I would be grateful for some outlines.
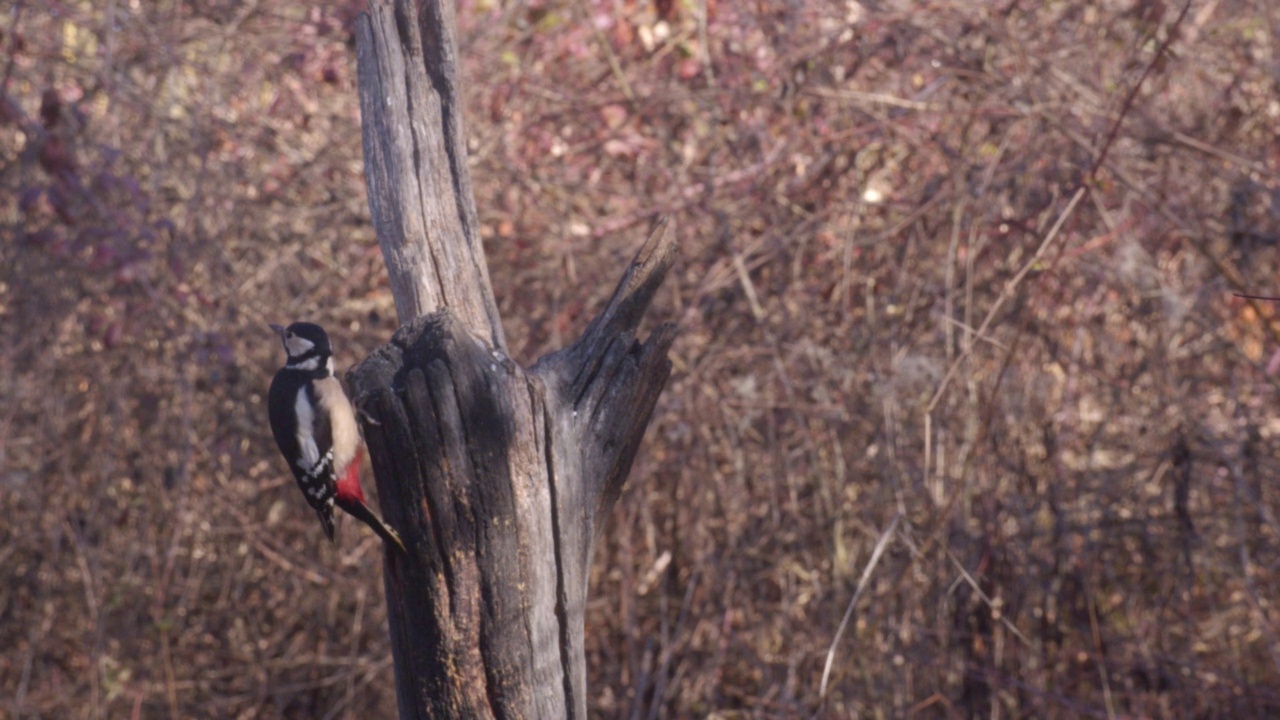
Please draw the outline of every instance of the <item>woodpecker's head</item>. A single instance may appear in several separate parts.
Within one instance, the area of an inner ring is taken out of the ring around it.
[[[312,371],[326,367],[332,374],[332,351],[327,333],[318,325],[306,322],[296,322],[286,327],[272,324],[271,328],[279,335],[287,354],[286,368]]]

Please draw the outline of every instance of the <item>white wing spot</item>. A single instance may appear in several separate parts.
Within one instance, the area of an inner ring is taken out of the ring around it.
[[[299,389],[295,402],[294,411],[298,421],[296,435],[299,445],[300,455],[297,463],[304,471],[314,467],[320,460],[320,453],[314,435],[315,410],[306,391],[306,385]]]

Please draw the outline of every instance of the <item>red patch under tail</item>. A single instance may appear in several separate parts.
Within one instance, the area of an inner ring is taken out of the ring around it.
[[[359,479],[359,473],[363,452],[362,448],[357,447],[356,454],[345,470],[342,477],[336,482],[336,491],[337,499],[341,502],[351,502],[364,504],[365,500]]]

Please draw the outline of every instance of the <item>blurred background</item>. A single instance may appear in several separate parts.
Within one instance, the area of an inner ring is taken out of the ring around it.
[[[1280,717],[1277,359],[1277,307],[1232,292],[1280,293],[1280,4],[1259,0],[1160,1],[461,0],[458,15],[475,188],[491,273],[514,356],[525,364],[569,342],[601,306],[655,215],[671,217],[683,252],[650,317],[681,323],[672,377],[596,558],[587,628],[594,718],[973,717]],[[5,0],[0,11],[0,718],[364,718],[396,715],[376,538],[347,521],[335,546],[324,541],[269,438],[264,395],[282,352],[266,323],[309,318],[330,328],[344,369],[391,336],[396,318],[364,196],[352,25],[362,3],[273,0]],[[874,548],[897,517],[841,637],[836,633]],[[818,694],[829,652],[827,697]]]

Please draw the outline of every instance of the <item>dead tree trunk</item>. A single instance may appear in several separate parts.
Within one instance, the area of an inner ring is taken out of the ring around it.
[[[407,541],[408,555],[386,554],[385,582],[401,718],[585,718],[587,703],[583,629],[589,563],[600,528],[620,493],[670,368],[667,353],[676,330],[665,324],[641,343],[635,332],[677,251],[664,226],[657,227],[634,259],[607,306],[575,343],[525,369],[508,359],[478,237],[458,97],[451,0],[424,0],[420,17],[411,0],[374,0],[357,24],[357,51],[370,203],[403,325],[391,340],[348,374],[355,403],[369,416],[364,428],[385,517]]]

